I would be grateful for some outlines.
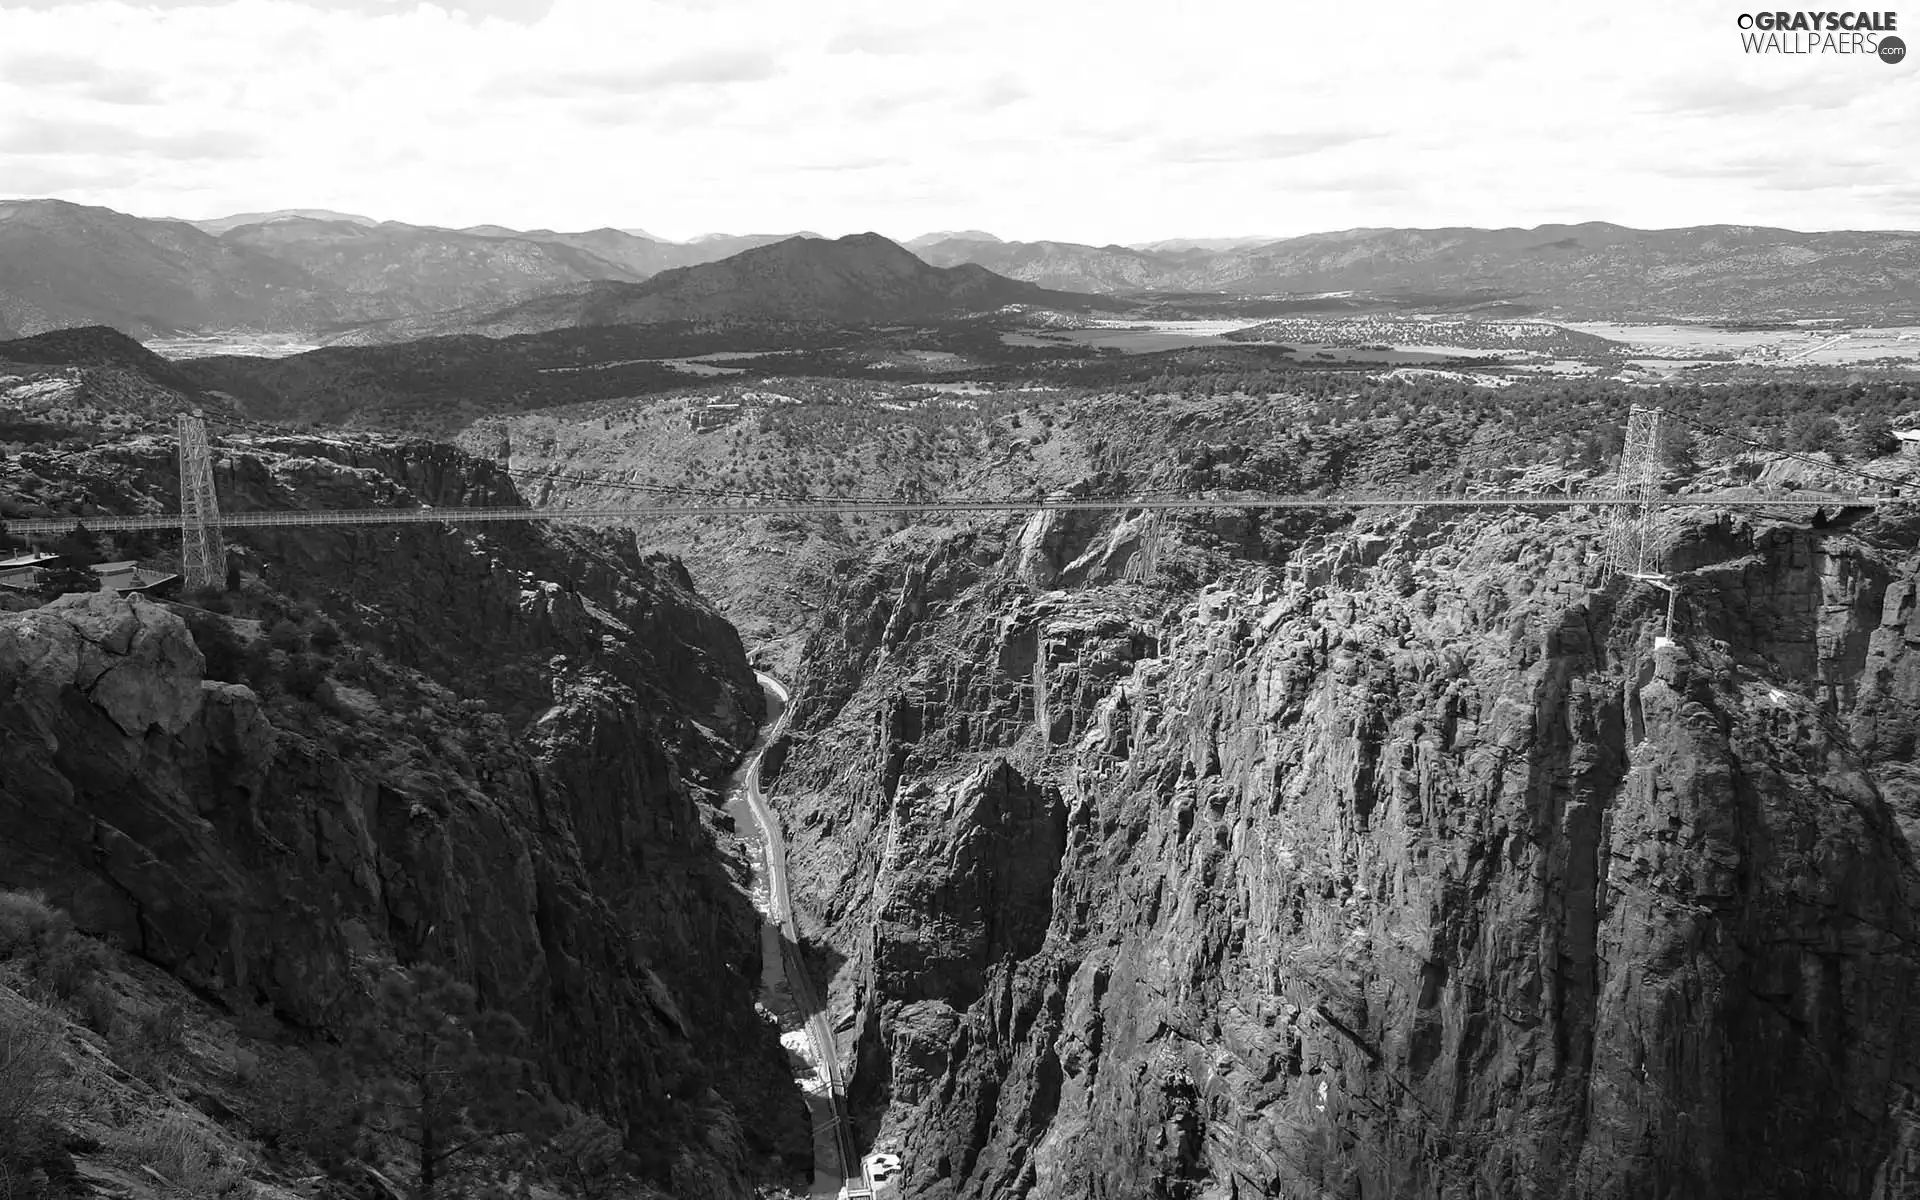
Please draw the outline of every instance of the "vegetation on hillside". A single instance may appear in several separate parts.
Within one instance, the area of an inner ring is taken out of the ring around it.
[[[36,892],[0,892],[0,1200],[72,1195],[82,1181],[149,1189],[144,1194],[201,1198],[306,1195],[342,1196],[401,1188],[414,1200],[443,1196],[649,1196],[617,1134],[600,1118],[554,1099],[529,1061],[514,1054],[522,1034],[511,1016],[479,1005],[472,991],[431,965],[362,964],[362,984],[378,1001],[339,1045],[296,1035],[259,1010],[211,1008],[167,977],[110,945],[77,932],[70,918]]]

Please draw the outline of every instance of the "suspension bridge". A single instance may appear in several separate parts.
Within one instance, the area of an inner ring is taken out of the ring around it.
[[[1664,410],[1634,405],[1619,466],[1611,488],[1581,492],[1529,493],[1489,491],[1475,494],[1376,491],[1363,494],[1291,495],[1220,491],[1203,494],[1138,494],[1110,497],[939,498],[813,497],[707,492],[663,486],[645,487],[606,480],[581,480],[586,484],[674,495],[679,498],[631,504],[536,508],[523,506],[263,510],[222,513],[216,492],[211,451],[201,412],[178,415],[181,512],[74,515],[6,519],[0,528],[16,536],[55,536],[81,528],[94,532],[181,529],[183,579],[189,588],[222,586],[225,578],[225,530],[328,525],[452,524],[526,521],[604,524],[659,518],[954,513],[1031,513],[1045,511],[1170,512],[1220,510],[1340,510],[1434,508],[1611,510],[1613,517],[1604,549],[1605,571],[1659,581],[1652,567],[1654,511],[1667,508],[1809,508],[1829,510],[1876,506],[1900,499],[1897,481],[1853,471],[1881,488],[1873,493],[1802,492],[1778,495],[1667,494],[1661,491],[1659,449]],[[1679,418],[1710,433],[1722,432]],[[1749,443],[1773,454],[1778,448]]]

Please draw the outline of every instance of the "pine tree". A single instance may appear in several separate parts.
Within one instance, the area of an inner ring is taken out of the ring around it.
[[[407,1141],[417,1154],[416,1200],[432,1200],[445,1177],[462,1160],[508,1134],[539,1130],[549,1111],[531,1077],[531,1065],[515,1053],[525,1034],[509,1013],[479,1010],[473,990],[438,967],[426,964],[390,972],[376,987],[374,1009],[350,1032],[349,1045],[364,1077],[372,1083],[372,1103],[387,1114],[389,1131]]]
[[[1810,411],[1800,411],[1792,414],[1787,423],[1788,444],[1791,449],[1804,452],[1817,452],[1833,448],[1839,437],[1838,425],[1830,416]]]
[[[551,1174],[566,1181],[585,1200],[598,1200],[609,1193],[622,1174],[633,1166],[618,1132],[600,1117],[568,1107],[564,1124],[545,1145],[542,1157]]]
[[[1864,460],[1872,460],[1896,452],[1900,445],[1884,415],[1877,413],[1868,413],[1857,420],[1852,439],[1852,448],[1855,455]]]
[[[1691,430],[1672,421],[1663,421],[1660,426],[1656,450],[1660,464],[1667,469],[1683,475],[1691,475],[1699,470],[1694,444],[1694,436]]]

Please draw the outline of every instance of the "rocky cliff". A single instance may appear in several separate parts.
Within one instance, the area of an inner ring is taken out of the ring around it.
[[[806,934],[832,948],[834,1014],[846,1036],[864,1137],[903,1154],[907,1194],[922,1197],[1898,1197],[1920,1190],[1920,953],[1912,840],[1920,831],[1920,779],[1909,762],[1920,726],[1920,519],[1891,510],[1821,527],[1787,514],[1709,513],[1671,522],[1663,540],[1681,589],[1673,638],[1662,638],[1666,593],[1628,580],[1599,584],[1591,518],[1420,514],[1271,537],[1224,519],[1185,538],[1227,548],[1143,583],[1125,583],[1126,531],[1060,528],[897,538],[829,609],[795,693],[797,741],[778,781]]]
[[[266,1008],[307,1037],[334,1038],[369,1001],[356,965],[370,958],[439,962],[474,984],[484,1003],[510,1009],[536,1037],[540,1067],[567,1098],[613,1118],[654,1178],[680,1197],[736,1197],[809,1161],[804,1115],[773,1030],[753,1010],[758,924],[720,839],[713,789],[751,738],[764,706],[737,635],[695,592],[682,567],[606,536],[515,528],[494,534],[420,526],[396,529],[293,527],[244,541],[241,604],[302,606],[345,634],[330,652],[296,646],[290,622],[103,595],[72,595],[0,620],[0,887],[43,889],[88,931],[109,936],[234,1010]],[[217,457],[223,500],[232,508],[510,500],[504,476],[444,447],[310,438],[226,446]],[[79,456],[19,456],[10,477],[19,507],[46,507],[46,493],[117,484],[117,507],[169,504],[170,447],[137,441]],[[215,650],[238,642],[254,670],[217,665]]]

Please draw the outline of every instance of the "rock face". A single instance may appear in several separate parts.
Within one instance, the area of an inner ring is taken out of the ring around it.
[[[205,659],[179,612],[136,596],[72,595],[0,622],[0,887],[42,887],[87,930],[116,938],[209,996],[270,1009],[316,1036],[340,1032],[366,1002],[354,965],[371,954],[438,962],[473,983],[484,1003],[510,1008],[532,1032],[546,1073],[567,1096],[624,1124],[653,1176],[679,1197],[733,1197],[809,1158],[802,1108],[774,1033],[751,1008],[758,963],[757,919],[719,848],[711,789],[752,736],[764,706],[736,634],[694,593],[682,567],[587,536],[520,531],[498,539],[427,527],[397,535],[308,527],[247,546],[247,560],[387,652],[417,682],[378,698],[343,686],[310,702],[205,678]],[[498,486],[480,464],[430,448],[289,442],[235,466],[234,506],[274,496],[312,501],[332,487],[360,503],[405,489],[438,499]]]
[[[1241,558],[1199,590],[1105,584],[1041,593],[1026,581],[1044,542],[1043,587],[1068,563],[1115,554],[1113,531],[898,542],[848,588],[795,691],[797,743],[775,791],[791,831],[803,931],[837,950],[832,1006],[848,1040],[864,1135],[903,1154],[909,1195],[925,1197],[1855,1197],[1888,1200],[1920,1190],[1919,895],[1920,776],[1910,764],[1920,716],[1920,521],[1889,511],[1844,529],[1729,515],[1688,518],[1666,534],[1681,590],[1676,637],[1662,639],[1666,593],[1625,581],[1595,590],[1594,526],[1577,517],[1407,517],[1305,538],[1275,564]]]

